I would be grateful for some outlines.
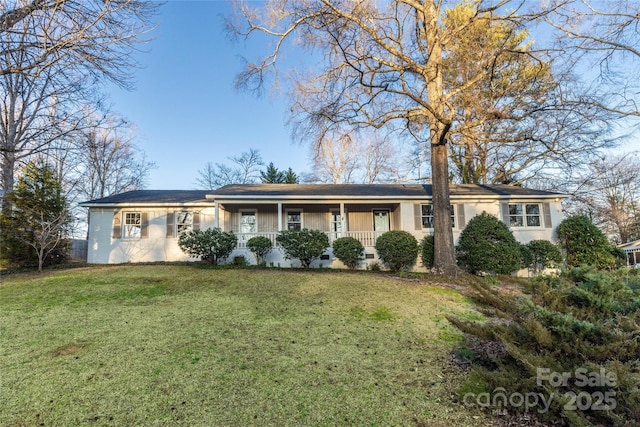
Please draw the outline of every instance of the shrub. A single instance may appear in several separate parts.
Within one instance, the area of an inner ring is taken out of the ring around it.
[[[484,212],[471,219],[461,234],[456,249],[458,264],[472,274],[483,272],[499,274],[510,274],[520,269],[522,257],[520,245],[505,224],[490,214]]]
[[[283,249],[287,259],[299,259],[304,268],[308,268],[315,258],[319,258],[330,245],[328,237],[325,233],[317,230],[303,229],[301,230],[285,230],[280,232],[276,239],[278,243]]]
[[[342,237],[335,240],[332,245],[334,256],[338,258],[341,262],[351,269],[355,269],[358,263],[362,258],[364,247],[360,241],[352,237]]]
[[[547,240],[534,240],[523,246],[527,255],[523,255],[524,263],[525,267],[530,268],[536,273],[545,269],[546,268],[553,268],[558,266],[563,262],[562,254],[558,246]]]
[[[420,243],[420,253],[422,262],[425,267],[429,269],[433,268],[434,260],[434,239],[433,235],[426,235]]]
[[[222,231],[218,228],[212,228],[204,230],[192,230],[181,234],[178,241],[178,244],[182,251],[193,257],[200,257],[203,261],[211,263],[215,265],[222,259],[227,258],[235,248],[237,243],[237,238],[233,232],[226,232]]]
[[[605,271],[598,272],[591,267],[575,268],[559,277],[541,276],[529,281],[524,285],[527,296],[509,294],[478,280],[470,284],[478,291],[474,295],[483,312],[494,316],[481,323],[451,316],[447,318],[459,329],[484,343],[479,360],[490,361],[474,367],[470,377],[478,381],[474,386],[491,395],[491,403],[496,406],[500,400],[494,398],[498,393],[507,396],[541,396],[536,407],[528,407],[529,414],[535,414],[543,420],[571,426],[601,425],[624,426],[626,421],[640,419],[640,398],[638,360],[640,348],[637,337],[638,325],[640,321],[640,292],[625,285],[621,278]],[[525,407],[506,404],[502,407],[493,406],[487,409],[513,412],[526,411]],[[562,373],[569,374],[561,385],[551,383],[550,376],[555,375],[557,380]],[[542,399],[551,403],[547,412],[543,411]],[[603,407],[613,402],[615,406]]]
[[[415,264],[419,250],[417,241],[413,235],[405,231],[397,230],[393,230],[384,233],[377,238],[375,246],[378,255],[384,264],[392,271],[397,271],[408,268]]]
[[[597,268],[613,268],[616,264],[616,259],[612,252],[612,246],[602,231],[594,225],[590,219],[583,215],[575,215],[567,218],[560,223],[557,229],[557,233],[561,247],[565,250],[566,262],[568,268],[575,267],[582,265],[591,265]]]
[[[254,254],[259,265],[264,263],[267,255],[270,251],[272,247],[272,243],[270,239],[264,236],[256,236],[249,239],[246,245]]]

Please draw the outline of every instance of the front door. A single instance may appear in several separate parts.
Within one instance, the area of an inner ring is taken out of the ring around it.
[[[385,232],[390,230],[389,210],[373,210],[374,226],[374,230],[377,234]]]

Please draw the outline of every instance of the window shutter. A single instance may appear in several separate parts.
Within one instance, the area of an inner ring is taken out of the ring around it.
[[[199,230],[200,228],[200,212],[194,212],[193,215],[193,222],[192,226],[193,230]]]
[[[118,211],[115,211],[113,220],[112,237],[114,239],[121,239],[122,237],[121,215],[121,212],[117,210]]]
[[[502,219],[503,223],[508,226],[510,225],[509,216],[509,210],[508,203],[501,203],[501,207]]]
[[[552,224],[550,208],[550,204],[548,203],[543,203],[542,206],[543,206],[544,224],[545,228],[552,228]]]
[[[175,212],[168,212],[166,218],[166,237],[168,238],[175,237],[175,223],[174,225],[175,217]]]
[[[462,203],[455,205],[457,206],[457,210],[456,214],[458,218],[457,217],[458,227],[459,229],[463,229],[467,226],[466,225],[465,213],[464,204]]]
[[[422,230],[422,216],[421,205],[419,204],[414,204],[414,220],[415,230]]]
[[[148,213],[146,212],[141,212],[141,238],[148,238]]]

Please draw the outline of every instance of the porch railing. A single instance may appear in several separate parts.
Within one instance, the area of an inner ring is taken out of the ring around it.
[[[341,232],[327,232],[330,244],[332,244],[337,238],[350,236],[358,240],[366,247],[370,247],[375,246],[376,239],[382,234],[382,232],[370,231],[343,231]],[[250,238],[258,236],[264,236],[270,239],[274,248],[278,246],[276,239],[278,232],[258,232],[256,233],[235,233],[238,238],[237,248],[242,249],[247,248],[246,243]]]

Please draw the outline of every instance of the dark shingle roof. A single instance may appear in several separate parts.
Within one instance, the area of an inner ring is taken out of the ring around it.
[[[255,197],[264,198],[271,197],[275,198],[282,197],[288,198],[295,197],[337,197],[342,198],[355,197],[359,198],[378,197],[411,198],[432,197],[432,185],[408,184],[261,184],[234,184],[222,187],[210,193],[215,198],[248,198]],[[563,194],[506,185],[495,185],[489,186],[465,184],[450,186],[452,196],[485,196],[560,197]]]
[[[136,204],[136,203],[145,204],[166,204],[199,203],[203,203],[207,202],[206,195],[211,192],[207,190],[135,190],[114,195],[81,203],[81,205],[91,205],[95,204],[108,205],[127,203]]]
[[[139,190],[126,192],[81,203],[82,206],[130,204],[190,204],[211,203],[216,199],[245,199],[310,198],[373,199],[377,198],[412,199],[419,199],[430,198],[432,194],[432,186],[416,184],[234,184],[225,186],[213,191],[203,190]],[[451,185],[451,197],[564,197],[564,194],[505,185],[482,186],[468,184],[468,185]]]

